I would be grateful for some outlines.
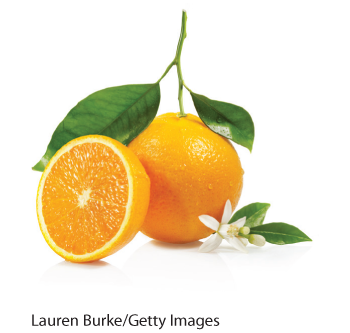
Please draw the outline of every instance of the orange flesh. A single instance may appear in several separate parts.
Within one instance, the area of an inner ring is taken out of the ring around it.
[[[42,197],[42,209],[44,220],[51,238],[59,247],[70,253],[81,255],[92,252],[102,247],[116,235],[124,219],[128,200],[128,184],[127,173],[120,157],[109,147],[101,143],[85,143],[76,146],[61,156],[53,166],[45,182]]]

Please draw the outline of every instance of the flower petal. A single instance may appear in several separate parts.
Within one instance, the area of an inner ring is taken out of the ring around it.
[[[206,226],[210,228],[215,231],[217,231],[219,227],[220,224],[219,223],[216,219],[208,215],[201,215],[200,217],[199,215],[199,220]]]
[[[224,238],[227,237],[227,232],[231,226],[231,224],[225,224],[221,223],[219,228],[218,231]]]
[[[233,223],[232,224],[236,225],[240,228],[243,227],[246,221],[246,217],[244,217],[240,219]]]
[[[217,234],[213,234],[200,246],[199,251],[200,252],[209,252],[215,249],[219,246],[222,241],[222,238]]]
[[[224,211],[222,217],[221,223],[223,224],[227,224],[229,221],[231,217],[232,213],[232,206],[230,200],[227,200],[225,206]]]
[[[241,241],[236,237],[232,237],[234,238],[225,238],[229,243],[232,246],[236,249],[242,252],[247,253],[248,253],[245,247]]]
[[[243,237],[238,237],[238,238],[242,243],[244,246],[247,246],[249,242],[247,241],[249,240]]]

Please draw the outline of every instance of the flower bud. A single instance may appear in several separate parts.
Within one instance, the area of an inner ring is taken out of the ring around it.
[[[255,234],[251,234],[249,237],[249,241],[250,243],[255,245],[258,246],[264,246],[266,242],[265,238],[263,236]]]
[[[250,228],[246,226],[244,226],[240,228],[239,232],[244,235],[248,235],[250,232]]]

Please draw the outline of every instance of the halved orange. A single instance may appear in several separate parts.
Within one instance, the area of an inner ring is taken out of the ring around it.
[[[89,135],[72,140],[58,151],[52,158],[46,167],[40,180],[37,197],[37,213],[41,231],[48,245],[58,254],[67,260],[75,262],[85,262],[97,260],[116,252],[130,242],[139,230],[145,218],[149,202],[150,190],[150,181],[142,165],[136,156],[130,149],[113,139],[98,135]]]

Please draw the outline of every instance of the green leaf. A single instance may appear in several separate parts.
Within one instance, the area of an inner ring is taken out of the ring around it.
[[[265,218],[266,213],[270,206],[270,204],[266,203],[262,203],[256,202],[258,203],[253,203],[248,205],[244,207],[239,210],[233,215],[228,223],[232,223],[245,216],[246,217],[246,221],[245,226],[247,226],[251,228],[263,224],[263,222]]]
[[[272,223],[266,224],[251,228],[250,234],[258,234],[264,236],[267,242],[279,245],[289,244],[308,241],[313,241],[309,237],[300,230],[294,226],[284,223],[277,222],[279,223]]]
[[[251,151],[252,149],[254,138],[254,124],[250,115],[245,109],[235,105],[223,102],[212,100],[202,95],[191,92],[192,99],[199,116],[202,120],[212,131],[233,141],[247,148]]]
[[[109,88],[98,91],[90,95],[81,101],[72,109],[58,126],[54,132],[46,152],[39,162],[32,169],[38,171],[43,171],[48,162],[61,147],[73,139],[85,135],[98,134],[108,136],[117,140],[126,145],[130,143],[133,139],[149,126],[156,115],[160,102],[160,90],[159,83],[151,84],[127,85]]]

